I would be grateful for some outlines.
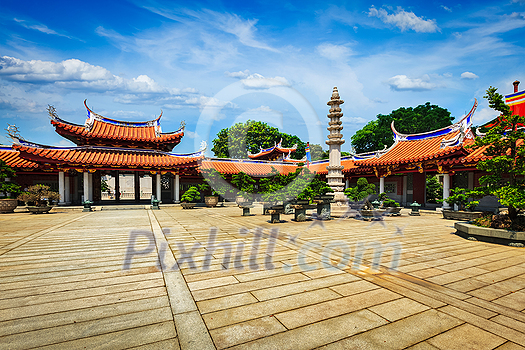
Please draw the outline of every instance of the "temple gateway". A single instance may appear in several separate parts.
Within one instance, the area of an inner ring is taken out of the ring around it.
[[[290,155],[297,147],[283,148],[280,142],[273,147],[261,150],[256,154],[249,154],[247,159],[208,158],[204,156],[205,146],[193,154],[178,154],[172,152],[184,135],[184,121],[177,131],[163,132],[161,126],[162,113],[154,120],[143,122],[132,122],[110,119],[93,112],[84,101],[88,117],[82,126],[60,119],[54,109],[50,109],[51,123],[57,133],[77,145],[72,147],[59,147],[42,145],[25,140],[16,131],[9,132],[14,144],[10,146],[0,146],[0,158],[17,171],[17,184],[25,188],[35,184],[46,184],[60,193],[60,205],[80,205],[85,199],[99,203],[110,201],[118,203],[148,201],[152,193],[164,203],[178,203],[181,195],[191,186],[202,182],[201,169],[214,169],[228,176],[241,172],[256,177],[264,177],[274,169],[284,174],[294,172],[299,166],[306,166],[303,162],[290,159]],[[438,175],[443,185],[443,198],[448,197],[450,187],[474,188],[479,185],[479,178],[485,174],[475,168],[477,163],[484,158],[483,149],[473,150],[466,147],[473,143],[472,119],[477,106],[477,100],[468,114],[454,124],[441,129],[419,134],[401,134],[392,126],[394,143],[390,148],[365,154],[340,157],[340,144],[342,144],[340,100],[335,88],[330,102],[329,145],[332,159],[311,162],[309,168],[337,186],[341,183],[346,187],[353,186],[359,177],[366,177],[370,183],[375,183],[379,193],[386,192],[388,196],[406,206],[415,201],[427,207],[439,205],[426,202],[426,175]],[[525,91],[518,92],[518,82],[514,82],[514,94],[505,96],[507,102],[515,112],[525,108]],[[498,207],[498,202],[493,198],[484,198],[479,205],[480,209]],[[106,191],[108,182],[114,191]]]

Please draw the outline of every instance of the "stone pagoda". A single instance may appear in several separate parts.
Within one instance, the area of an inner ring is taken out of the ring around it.
[[[340,119],[343,115],[340,106],[344,101],[340,99],[337,87],[334,87],[331,100],[326,103],[330,106],[328,118],[330,118],[329,125],[327,129],[330,133],[326,142],[329,147],[329,164],[326,168],[328,171],[327,179],[328,185],[334,192],[334,203],[332,203],[331,216],[340,217],[346,213],[348,208],[347,199],[343,192],[344,190],[343,176],[342,171],[344,168],[341,164],[341,145],[346,142],[342,137],[341,129],[343,129],[341,120]]]

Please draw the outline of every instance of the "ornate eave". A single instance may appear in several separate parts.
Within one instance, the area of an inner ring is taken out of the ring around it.
[[[86,101],[83,102],[87,110],[87,119],[83,126],[63,120],[55,114],[50,114],[51,118],[51,122],[55,127],[57,133],[78,145],[89,145],[110,146],[118,143],[125,147],[136,148],[156,149],[168,152],[172,150],[181,140],[184,135],[185,123],[181,122],[181,127],[176,131],[164,133],[161,129],[160,120],[162,113],[158,117],[153,120],[142,122],[137,122],[121,121],[105,117],[93,112],[87,105]]]
[[[281,157],[281,160],[290,159],[290,155],[297,150],[297,143],[290,148],[283,148],[281,144],[282,144],[282,138],[279,143],[277,143],[272,147],[265,149],[261,147],[259,152],[255,154],[248,153],[248,157],[252,159],[265,160],[275,160]]]
[[[13,150],[17,151],[23,159],[38,164],[53,164],[56,166],[72,168],[87,168],[91,167],[102,168],[139,169],[175,170],[179,168],[196,167],[198,160],[204,157],[205,148],[191,154],[177,154],[156,150],[86,145],[74,147],[59,147],[42,145],[34,143],[21,139],[14,139]]]

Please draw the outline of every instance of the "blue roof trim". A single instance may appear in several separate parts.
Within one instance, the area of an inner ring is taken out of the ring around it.
[[[440,136],[450,133],[452,129],[453,128],[449,127],[448,128],[420,135],[408,135],[406,138],[407,141],[419,140],[433,137]]]
[[[503,96],[506,98],[510,98],[515,97],[524,93],[525,93],[525,90],[511,94]]]
[[[392,129],[396,142],[401,141],[414,141],[441,136],[445,135],[454,131],[457,130],[458,126],[462,124],[465,125],[465,123],[469,129],[472,123],[472,118],[473,114],[477,108],[478,102],[476,98],[473,106],[469,113],[457,122],[451,125],[444,128],[424,133],[416,134],[402,134],[397,132],[393,126],[394,122],[392,122]]]

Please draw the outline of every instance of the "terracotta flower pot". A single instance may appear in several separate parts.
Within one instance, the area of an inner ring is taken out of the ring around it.
[[[52,206],[29,206],[31,207],[27,207],[29,212],[33,213],[31,214],[35,214],[48,213],[52,208]]]
[[[15,211],[13,210],[17,207],[18,203],[18,200],[16,199],[0,199],[0,213],[10,213]]]
[[[218,196],[205,196],[205,202],[206,206],[210,207],[214,207],[217,206],[219,198]]]
[[[185,209],[191,209],[195,207],[196,203],[181,203],[182,208]]]

